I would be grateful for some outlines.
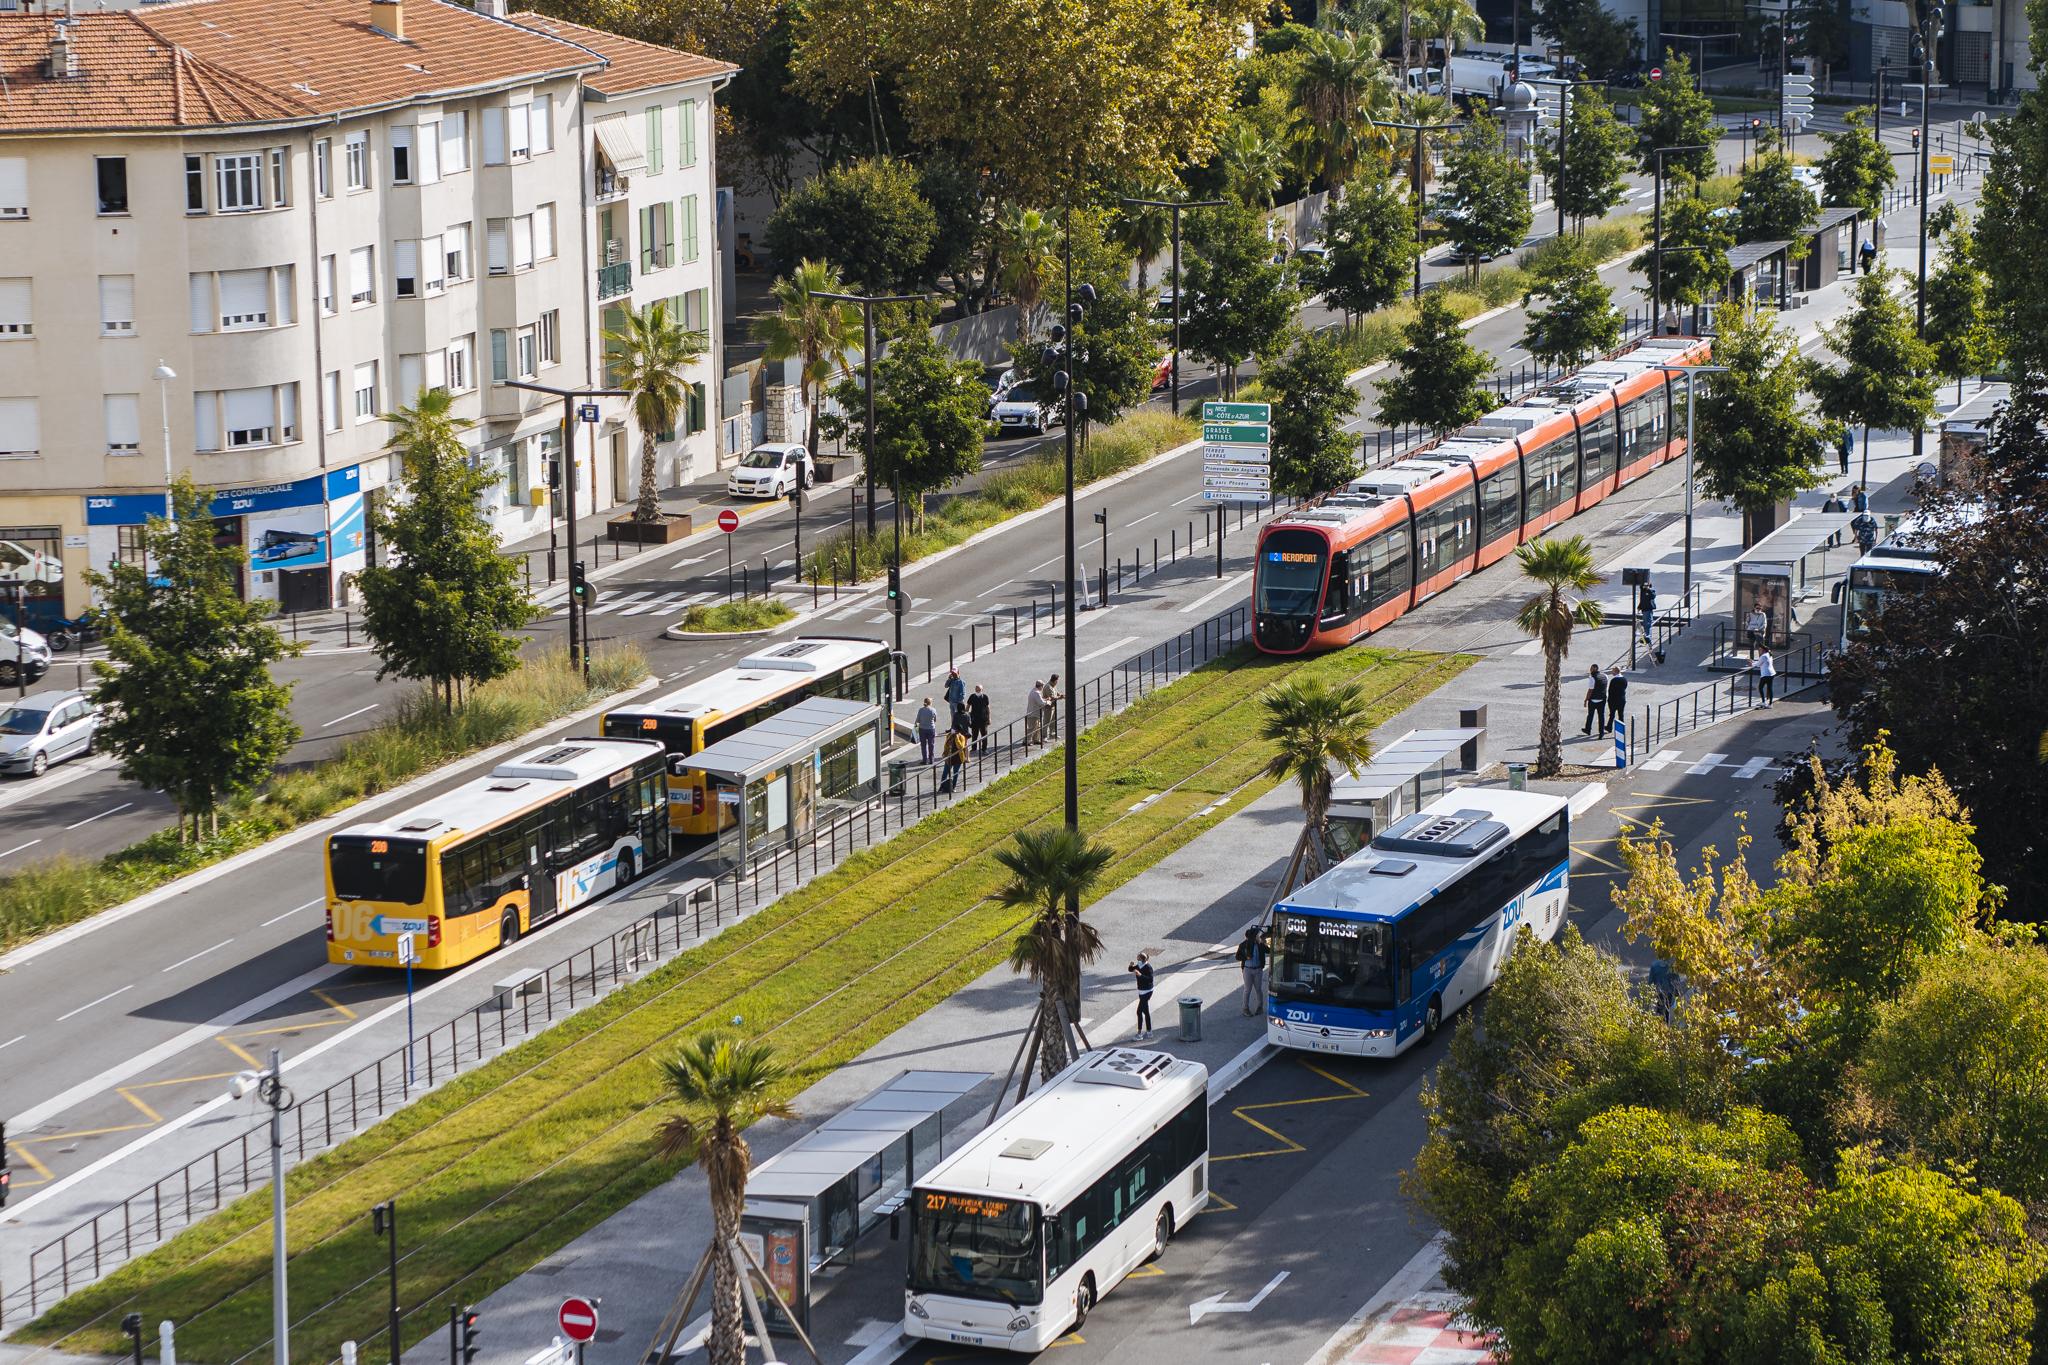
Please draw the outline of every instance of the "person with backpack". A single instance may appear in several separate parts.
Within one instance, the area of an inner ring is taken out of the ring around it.
[[[1248,926],[1236,950],[1236,961],[1240,967],[1243,984],[1242,1013],[1248,1017],[1264,1013],[1266,1005],[1265,970],[1267,949],[1259,934],[1257,926]]]
[[[940,792],[951,795],[962,773],[968,754],[968,735],[964,726],[957,724],[948,732],[944,745],[944,765]]]
[[[1767,708],[1774,705],[1774,685],[1776,670],[1773,658],[1769,649],[1765,649],[1758,657],[1755,664],[1761,705]]]

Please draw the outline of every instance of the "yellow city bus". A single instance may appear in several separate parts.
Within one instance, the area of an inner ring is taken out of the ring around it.
[[[820,697],[889,704],[890,649],[885,642],[857,637],[805,636],[782,643],[660,698],[605,713],[600,728],[605,736],[647,738],[661,742],[669,757],[668,800],[672,829],[680,834],[713,835],[735,823],[736,808],[719,804],[707,790],[702,774],[685,770],[681,760],[809,698]]]
[[[449,968],[466,963],[667,861],[672,839],[663,815],[665,758],[658,743],[634,739],[578,738],[554,742],[497,766],[492,772],[383,820],[353,826],[326,839],[327,935],[329,962],[357,966],[399,966],[398,935],[411,933],[421,969]]]

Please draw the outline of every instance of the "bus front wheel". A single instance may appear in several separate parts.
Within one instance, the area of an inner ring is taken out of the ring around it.
[[[1092,1275],[1085,1277],[1076,1293],[1075,1304],[1075,1316],[1072,1330],[1078,1332],[1085,1324],[1096,1299],[1096,1290]]]
[[[1427,1006],[1424,1022],[1424,1037],[1426,1042],[1434,1039],[1440,1029],[1442,1010],[1440,997],[1433,996]]]
[[[615,889],[622,889],[628,886],[634,878],[635,872],[633,854],[628,850],[620,853],[618,858],[615,885]]]

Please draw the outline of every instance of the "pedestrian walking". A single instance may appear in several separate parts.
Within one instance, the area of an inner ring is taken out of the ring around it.
[[[1137,1041],[1147,1041],[1153,1028],[1150,1002],[1155,986],[1155,973],[1146,952],[1141,951],[1127,969],[1133,975],[1137,993]]]
[[[1853,431],[1845,425],[1838,436],[1837,445],[1839,464],[1841,475],[1847,477],[1850,471],[1854,438]]]
[[[1768,614],[1760,603],[1753,605],[1745,620],[1744,627],[1747,645],[1753,662],[1758,651],[1767,646],[1770,621]]]
[[[1766,648],[1759,656],[1756,662],[1756,669],[1761,706],[1768,707],[1774,706],[1774,684],[1776,672],[1773,656]]]
[[[936,760],[938,712],[933,707],[932,698],[925,696],[915,716],[914,724],[920,746],[923,764],[930,765]]]
[[[1654,618],[1657,605],[1657,593],[1653,584],[1645,580],[1639,589],[1638,606],[1642,637],[1646,644],[1651,643]]]
[[[949,667],[949,676],[943,690],[943,696],[949,708],[957,708],[963,705],[967,694],[965,684],[956,667]]]
[[[961,775],[968,755],[968,736],[964,725],[957,725],[948,731],[944,745],[944,767],[940,789],[942,793],[951,795]]]
[[[1027,694],[1024,711],[1024,743],[1027,749],[1040,742],[1042,736],[1044,708],[1043,680],[1034,680]]]
[[[1590,665],[1585,697],[1586,714],[1581,735],[1605,734],[1605,711],[1607,682],[1598,665]]]
[[[1846,513],[1849,509],[1840,493],[1832,493],[1824,503],[1821,510],[1825,513]]]
[[[1850,502],[1852,510],[1858,513],[1866,513],[1869,509],[1869,498],[1862,485],[1858,483],[1852,487]]]
[[[1236,961],[1240,967],[1243,984],[1241,1011],[1246,1017],[1263,1013],[1266,1005],[1266,994],[1264,976],[1267,949],[1260,937],[1257,926],[1248,926],[1236,951]]]
[[[1617,666],[1609,676],[1607,691],[1607,728],[1611,732],[1624,721],[1628,684],[1625,671]]]
[[[1874,549],[1878,523],[1866,510],[1858,514],[1851,524],[1860,553],[1867,555]]]
[[[1877,249],[1873,241],[1865,240],[1860,248],[1859,255],[1862,273],[1869,273],[1875,264],[1877,253]]]
[[[988,753],[991,710],[991,701],[981,685],[977,684],[968,698],[967,705],[972,750],[976,755]]]

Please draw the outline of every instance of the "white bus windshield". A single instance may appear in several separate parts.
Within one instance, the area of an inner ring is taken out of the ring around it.
[[[915,1292],[998,1301],[1016,1305],[1038,1304],[1042,1297],[1042,1268],[1037,1207],[1025,1201],[918,1189],[913,1198],[914,1221],[909,1274],[910,1288]]]
[[[1387,924],[1320,917],[1284,910],[1275,917],[1272,993],[1277,999],[1383,1010],[1394,1008],[1394,986],[1390,958],[1392,935]]]

